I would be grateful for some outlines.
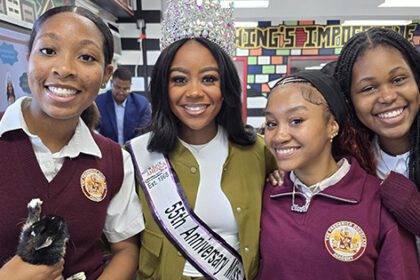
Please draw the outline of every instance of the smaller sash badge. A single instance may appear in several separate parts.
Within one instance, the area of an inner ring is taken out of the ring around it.
[[[99,170],[95,169],[86,169],[82,174],[80,178],[81,188],[84,195],[90,200],[96,202],[100,202],[106,197],[108,189],[107,188],[107,184],[105,176]]]
[[[351,262],[356,260],[362,256],[367,246],[367,238],[364,232],[361,227],[354,223],[349,221],[339,221],[330,226],[327,231],[325,235],[325,245],[329,253],[336,259],[340,261],[347,262]]]

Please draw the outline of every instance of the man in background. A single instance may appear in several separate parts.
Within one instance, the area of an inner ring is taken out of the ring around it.
[[[148,100],[143,96],[131,92],[132,78],[131,72],[125,68],[117,68],[113,74],[111,82],[111,89],[103,94],[99,94],[96,99],[96,103],[99,109],[101,116],[98,128],[98,132],[104,136],[112,139],[120,144],[124,144],[127,141],[138,135],[141,130],[148,126],[151,119],[151,110]]]

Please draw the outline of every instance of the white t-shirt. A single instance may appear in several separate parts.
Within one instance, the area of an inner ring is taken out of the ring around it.
[[[80,118],[74,134],[67,145],[62,148],[62,150],[54,154],[44,145],[39,137],[30,133],[22,113],[22,103],[25,99],[31,97],[21,97],[14,103],[8,107],[0,122],[0,138],[5,132],[17,129],[22,129],[29,137],[33,147],[37,160],[44,175],[49,183],[54,178],[61,168],[66,157],[75,158],[81,153],[92,155],[101,158],[102,154],[85,123]],[[135,190],[135,180],[134,169],[129,152],[122,150],[123,154],[124,174],[122,185],[119,191],[112,199],[108,207],[104,230],[103,231],[108,240],[113,243],[119,242],[135,235],[140,232],[145,228],[142,209],[140,202]]]
[[[228,137],[223,128],[219,125],[217,135],[209,142],[202,145],[192,145],[180,140],[183,145],[192,152],[199,165],[200,177],[194,212],[214,231],[218,234],[230,245],[236,250],[239,250],[238,226],[235,218],[233,212],[230,202],[222,190],[221,183],[223,168],[224,163],[228,155]],[[185,265],[183,275],[193,277],[199,277],[203,275],[193,266],[187,261]]]

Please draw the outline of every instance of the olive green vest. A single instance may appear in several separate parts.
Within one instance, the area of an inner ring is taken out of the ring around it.
[[[275,162],[264,145],[262,137],[258,136],[257,142],[251,146],[240,146],[229,142],[229,153],[223,169],[222,180],[222,189],[230,201],[238,226],[240,245],[240,251],[246,274],[246,279],[253,279],[257,275],[259,263],[259,238],[262,192],[265,182],[266,175],[275,168]],[[182,280],[182,275],[185,264],[184,258],[164,235],[152,216],[143,192],[140,187],[139,192],[143,207],[146,225],[146,229],[142,232],[139,265],[139,271],[140,279]],[[199,167],[191,152],[178,142],[174,151],[169,156],[170,162],[178,177],[190,204],[194,208],[200,176]]]

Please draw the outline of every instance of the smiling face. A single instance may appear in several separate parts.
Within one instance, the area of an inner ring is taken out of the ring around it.
[[[392,142],[398,145],[409,145],[409,132],[415,118],[418,113],[420,103],[419,90],[412,71],[409,65],[398,50],[391,47],[378,46],[367,50],[357,59],[352,71],[351,96],[358,119],[368,128],[378,135],[382,145],[389,146],[387,143]]]
[[[114,99],[117,104],[120,104],[124,102],[130,93],[131,87],[131,80],[122,80],[118,78],[113,78],[111,82],[112,88],[111,92]]]
[[[338,125],[327,110],[325,101],[317,91],[309,85],[300,83],[291,83],[291,84],[280,86],[274,89],[270,95],[266,109],[266,125],[264,137],[266,145],[276,159],[279,169],[286,171],[294,170],[297,175],[301,180],[305,177],[304,173],[309,174],[325,173],[324,171],[318,172],[320,168],[333,165],[334,161],[331,152],[331,145],[330,138],[338,132]],[[322,100],[322,104],[315,104],[304,98],[303,94],[312,94],[311,100],[316,97],[318,100]],[[321,178],[324,174],[319,174]]]
[[[105,66],[105,60],[103,50],[104,39],[102,34],[92,21],[82,16],[69,12],[65,12],[54,15],[45,21],[39,29],[28,57],[28,81],[33,97],[30,108],[32,114],[45,116],[51,119],[64,120],[72,119],[76,122],[81,114],[94,100],[102,83],[108,80],[112,72],[112,65]]]
[[[221,109],[223,101],[218,64],[208,49],[194,40],[190,40],[181,47],[176,54],[170,68],[168,89],[170,108],[173,113],[181,121],[181,127],[180,136],[183,140],[192,144],[201,144],[206,143],[212,139],[217,133],[217,128],[215,119]],[[189,142],[190,139],[195,139],[193,143]]]

